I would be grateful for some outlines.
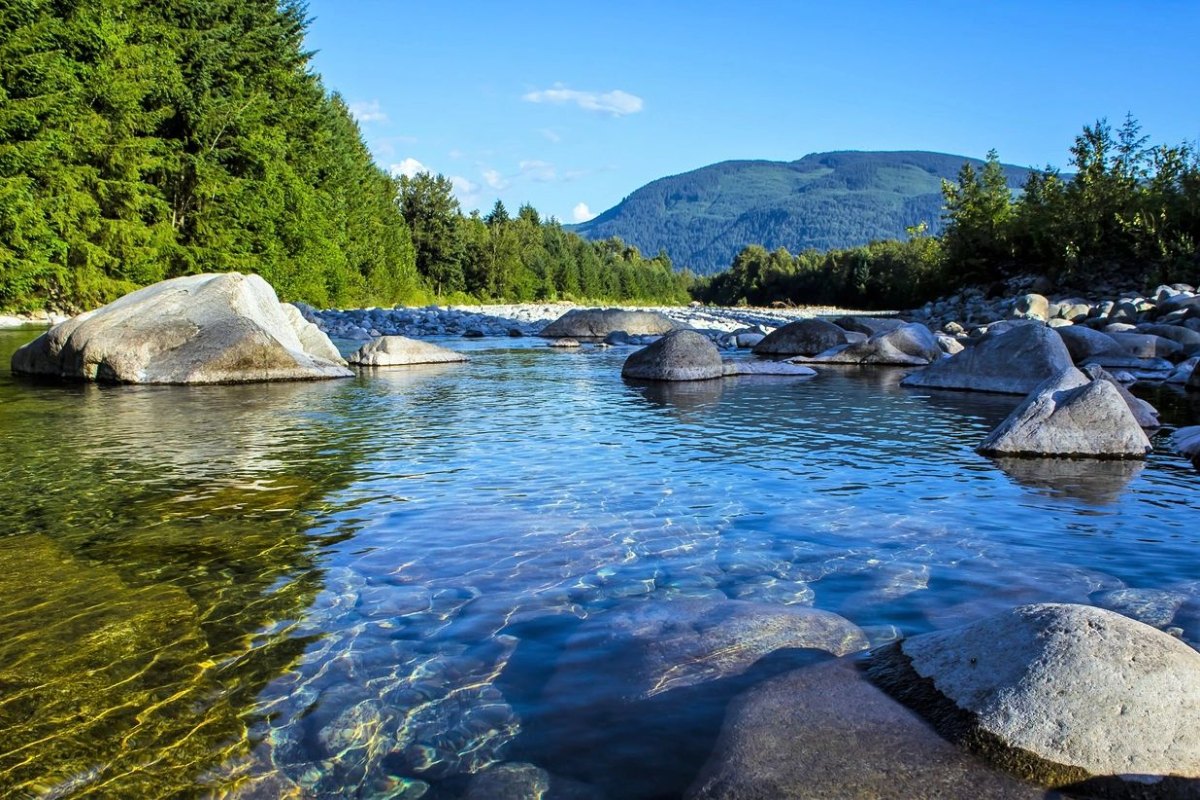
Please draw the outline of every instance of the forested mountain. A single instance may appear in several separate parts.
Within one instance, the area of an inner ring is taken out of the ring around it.
[[[612,209],[571,229],[588,238],[619,237],[650,254],[664,249],[674,262],[705,275],[727,268],[741,249],[750,243],[771,249],[785,247],[794,252],[849,247],[880,239],[902,239],[907,228],[925,221],[931,234],[941,231],[942,180],[954,180],[965,161],[981,169],[981,160],[929,152],[847,152],[810,154],[794,162],[728,161],[652,182],[634,192]],[[1030,170],[1004,164],[1004,172],[1012,189],[1020,189]]]

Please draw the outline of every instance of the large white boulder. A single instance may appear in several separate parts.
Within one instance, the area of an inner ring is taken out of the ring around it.
[[[936,361],[925,368],[906,377],[902,382],[903,386],[939,389],[969,390],[1017,394],[1027,394],[1044,382],[1072,366],[1071,357],[1058,332],[1038,322],[1015,324],[1002,333],[986,335],[976,344],[949,358]]]
[[[1138,797],[1156,797],[1155,778],[1175,775],[1175,779],[1158,783],[1163,796],[1196,796],[1195,779],[1200,779],[1200,654],[1178,639],[1149,626],[1107,610],[1074,604],[1038,604],[1015,608],[964,627],[917,636],[874,652],[869,670],[874,681],[925,716],[944,734],[1010,769],[1050,786],[1073,785],[1099,776],[1119,783],[1121,776],[1133,776]]]
[[[464,354],[427,342],[401,336],[389,335],[372,340],[353,353],[348,360],[351,364],[366,366],[392,366],[464,362],[469,360]]]
[[[12,358],[13,373],[78,380],[146,384],[196,384],[339,378],[353,375],[327,337],[292,306],[280,303],[272,287],[260,276],[224,273],[184,276],[145,287],[100,308],[69,319],[17,351]]]
[[[1103,379],[1092,380],[1074,367],[1069,368],[1040,385],[978,447],[979,452],[988,455],[1011,455],[1122,458],[1144,458],[1153,448],[1115,382]]]

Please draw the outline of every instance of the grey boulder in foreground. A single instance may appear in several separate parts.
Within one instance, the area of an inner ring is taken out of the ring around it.
[[[573,309],[541,330],[538,335],[549,338],[571,337],[578,338],[602,338],[619,331],[635,336],[663,334],[686,327],[659,312],[615,309]]]
[[[1071,356],[1058,333],[1053,329],[1038,323],[1021,323],[1000,333],[989,334],[976,344],[951,357],[934,362],[925,368],[908,376],[901,382],[901,386],[937,389],[967,390],[1027,395],[1045,381],[1073,366]]]
[[[964,627],[917,636],[873,652],[868,673],[877,684],[928,719],[944,735],[1002,767],[1047,787],[1077,786],[1087,794],[1138,797],[1200,797],[1200,673],[1200,654],[1178,639],[1149,626],[1107,610],[1073,604],[1036,604],[1012,609]]]
[[[626,360],[622,369],[622,377],[637,380],[672,381],[707,380],[723,377],[724,367],[719,351],[714,343],[704,335],[694,331],[680,330],[668,333],[652,344],[631,354]]]
[[[401,336],[383,336],[364,345],[348,358],[349,363],[364,366],[394,366],[462,362],[469,360],[466,356],[455,351],[426,342]]]
[[[1116,458],[1143,458],[1153,449],[1150,442],[1118,386],[1102,377],[1092,380],[1074,367],[1069,367],[1037,388],[979,445],[978,452],[987,455]]]
[[[1004,800],[1045,798],[1045,790],[998,771],[936,734],[922,719],[866,680],[853,663],[842,660],[782,674],[745,692],[731,703],[715,749],[686,796],[690,800],[842,800],[846,798],[874,798],[878,800],[910,800],[914,798],[962,798]]]
[[[11,361],[13,373],[77,380],[141,384],[202,384],[339,378],[353,376],[326,335],[304,319],[294,306],[280,303],[273,288],[259,276],[227,273],[179,277],[142,288],[98,309],[71,318],[15,352]]]

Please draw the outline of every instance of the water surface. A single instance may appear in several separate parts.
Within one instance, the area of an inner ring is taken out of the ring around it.
[[[626,384],[618,377],[625,349],[556,351],[535,340],[449,340],[474,359],[466,365],[374,370],[344,381],[225,387],[59,386],[11,378],[8,357],[34,330],[0,334],[0,793],[20,797],[458,797],[472,773],[513,759],[537,763],[588,796],[623,796],[615,769],[661,761],[663,738],[610,740],[573,754],[555,715],[587,728],[579,700],[544,691],[564,662],[593,672],[597,698],[612,679],[602,654],[564,657],[573,633],[633,604],[722,598],[833,610],[863,627],[874,642],[957,624],[1018,603],[1052,600],[1108,604],[1200,642],[1199,475],[1160,438],[1146,463],[986,460],[972,450],[1018,398],[900,389],[896,370],[832,368],[811,381],[756,378],[662,386]],[[1172,425],[1197,421],[1196,398],[1165,390],[1152,397]],[[721,711],[671,707],[655,725],[688,731],[689,715]]]

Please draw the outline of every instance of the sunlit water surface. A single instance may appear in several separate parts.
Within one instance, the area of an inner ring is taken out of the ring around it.
[[[665,737],[574,752],[550,721],[587,705],[545,691],[575,630],[629,604],[724,598],[834,610],[863,627],[874,643],[960,623],[1022,602],[1054,600],[1125,606],[1200,641],[1200,476],[1160,438],[1146,463],[985,460],[972,449],[1017,399],[900,389],[900,371],[830,369],[814,380],[740,379],[668,386],[627,385],[618,376],[626,349],[554,351],[538,340],[452,340],[474,359],[467,365],[376,370],[345,381],[224,387],[66,387],[12,379],[8,355],[37,331],[0,332],[0,792],[21,797],[459,797],[473,772],[515,759],[544,766],[582,797],[624,796],[617,767],[658,766]],[[1196,397],[1167,393],[1152,397],[1173,425],[1196,421]],[[606,658],[575,654],[571,668],[593,670],[597,697],[605,696]],[[685,709],[657,725],[690,731]],[[677,767],[685,780],[699,763]]]

